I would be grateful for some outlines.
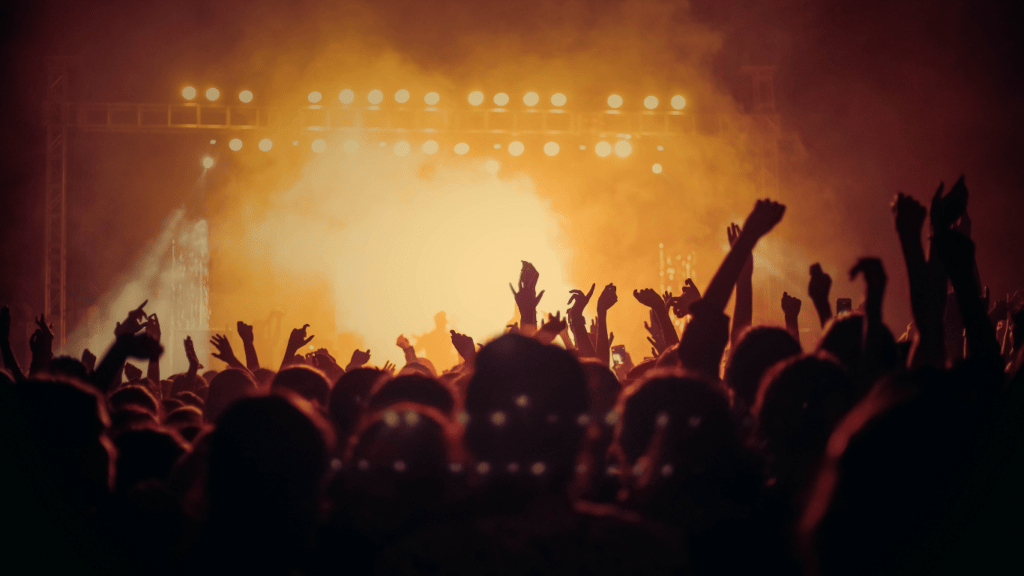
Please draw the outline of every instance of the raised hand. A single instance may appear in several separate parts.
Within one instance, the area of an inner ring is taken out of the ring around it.
[[[454,330],[450,330],[450,334],[452,343],[458,353],[468,364],[475,360],[476,350],[475,344],[472,337],[459,333]]]
[[[52,349],[53,335],[50,327],[46,324],[44,316],[41,315],[34,320],[38,327],[32,335],[29,342],[32,355],[32,361],[30,367],[30,374],[45,371],[49,368],[49,364],[52,359]]]
[[[239,338],[244,342],[242,343],[250,342],[254,341],[253,326],[249,325],[242,321],[237,321],[236,327]]]
[[[253,373],[260,368],[258,357],[254,344],[254,339],[253,326],[249,325],[242,321],[237,321],[236,325],[236,329],[241,340],[242,340],[246,363],[246,366],[251,373]]]
[[[397,366],[389,361],[386,361],[382,369],[381,367],[381,371],[389,375],[393,375],[396,367]]]
[[[311,335],[307,337],[306,330],[310,325],[306,324],[301,328],[292,329],[288,343],[287,348],[291,353],[293,355],[310,342],[315,337]]]
[[[146,335],[154,340],[154,341],[159,343],[161,340],[161,327],[156,313],[149,316],[145,325]]]
[[[189,363],[189,372],[193,375],[204,367],[199,361],[195,351],[193,342],[190,336],[187,336],[184,342],[186,357]]]
[[[931,225],[934,233],[950,229],[953,224],[965,213],[967,205],[968,193],[962,174],[947,195],[943,196],[944,183],[940,183],[931,202]]]
[[[585,295],[581,290],[575,289],[570,291],[571,296],[568,302],[570,306],[569,313],[570,315],[577,314],[581,316],[583,311],[588,304],[593,294],[596,287],[596,283],[594,283]]]
[[[510,283],[509,285],[520,313],[523,325],[536,325],[536,308],[545,291],[536,292],[536,285],[539,278],[539,273],[533,265],[527,261],[523,261],[518,284],[519,291]]]
[[[130,363],[126,363],[124,367],[124,374],[125,378],[129,381],[140,380],[142,376],[142,370]]]
[[[808,294],[818,314],[822,328],[832,316],[831,305],[829,298],[832,284],[832,278],[822,270],[820,263],[815,263],[810,268],[810,280],[808,286]]]
[[[927,211],[924,206],[911,196],[898,193],[891,205],[895,221],[896,230],[901,238],[920,239],[920,235],[927,215]]]
[[[850,281],[855,279],[863,274],[867,287],[865,308],[870,318],[880,320],[882,300],[887,282],[887,277],[880,259],[868,257],[860,259],[850,272]]]
[[[356,348],[353,352],[347,369],[352,369],[364,366],[370,360],[371,352],[369,348],[364,352]]]
[[[216,334],[211,337],[210,344],[218,351],[211,355],[223,361],[232,367],[243,368],[243,366],[238,360],[234,354],[231,346],[228,340],[225,336]]]
[[[741,231],[741,229],[738,225],[734,223],[730,223],[727,227],[727,236],[730,247],[733,246],[738,239]]]
[[[404,350],[411,347],[410,341],[403,335],[399,335],[399,336],[396,340],[396,345]]]
[[[787,317],[797,317],[800,312],[802,303],[800,299],[791,296],[786,292],[784,292],[781,302],[781,306],[785,316]]]
[[[566,320],[561,317],[560,312],[557,312],[553,315],[549,313],[547,319],[535,335],[536,338],[546,344],[551,343],[555,338],[566,330],[568,326]]]
[[[129,311],[125,320],[122,324],[121,322],[116,323],[114,334],[117,336],[136,333],[145,326],[144,320],[148,317],[143,309],[148,302],[148,298],[136,309]]]
[[[661,296],[654,290],[650,288],[646,288],[641,290],[634,290],[633,294],[637,301],[654,310],[664,309],[665,303]]]
[[[681,295],[670,299],[669,304],[677,318],[684,318],[689,312],[690,306],[702,297],[699,290],[690,278],[687,278],[683,287]]]
[[[85,367],[88,374],[94,371],[97,358],[87,347],[82,354],[81,361]]]
[[[747,218],[735,241],[738,241],[740,236],[747,234],[751,235],[751,239],[755,241],[766,234],[780,222],[784,214],[786,207],[780,203],[767,199],[757,201],[753,210]]]
[[[664,332],[661,327],[659,320],[654,310],[649,310],[650,322],[644,321],[644,327],[650,335],[646,338],[655,352],[654,356],[658,356],[667,349],[668,346],[664,339]]]
[[[602,291],[597,302],[598,314],[605,312],[614,305],[617,301],[616,287],[610,282]]]

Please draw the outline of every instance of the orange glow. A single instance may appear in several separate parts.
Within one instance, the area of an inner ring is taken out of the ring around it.
[[[307,98],[310,103],[315,104],[320,102],[322,98],[322,94],[318,91],[313,91],[309,93]]]
[[[206,98],[210,101],[216,101],[220,95],[220,91],[216,88],[208,88],[205,94]]]
[[[621,158],[628,157],[632,152],[632,145],[626,140],[621,140],[616,143],[614,148],[615,154]]]
[[[182,94],[183,98],[189,101],[195,99],[197,95],[197,91],[195,87],[191,86],[187,86],[182,90]]]
[[[410,153],[411,149],[409,142],[403,140],[396,142],[393,148],[394,153],[398,156],[401,157],[407,156]]]
[[[343,147],[344,151],[348,154],[355,154],[359,148],[359,143],[351,139],[344,142]]]
[[[484,166],[486,171],[492,175],[496,175],[500,169],[500,165],[498,161],[493,159],[490,159],[485,162]]]
[[[464,155],[468,153],[470,149],[469,144],[463,142],[455,145],[454,152],[459,155]]]
[[[479,91],[474,91],[469,94],[468,99],[469,103],[474,106],[478,106],[483,103],[484,99],[483,93]]]
[[[429,140],[424,142],[422,146],[423,153],[430,155],[434,154],[439,151],[439,146],[437,142],[433,140]]]
[[[684,97],[680,95],[675,95],[671,100],[671,104],[674,109],[679,110],[683,109],[686,105],[686,101]]]
[[[544,150],[545,154],[549,156],[553,156],[557,155],[560,149],[559,145],[555,142],[549,142],[544,145]]]
[[[205,169],[209,169],[213,167],[214,163],[214,161],[212,157],[207,156],[202,159],[202,165]]]
[[[605,141],[601,141],[596,144],[594,148],[596,154],[600,157],[607,157],[612,152],[612,148],[610,144]]]
[[[351,104],[354,100],[355,96],[354,92],[350,89],[343,89],[339,94],[339,101],[343,104]]]
[[[524,153],[525,147],[523,143],[519,141],[512,141],[508,146],[508,152],[513,156],[517,157]]]
[[[327,147],[325,140],[321,139],[317,139],[312,142],[311,148],[313,152],[317,153],[321,153],[325,151]]]
[[[616,94],[612,94],[614,95],[609,96],[607,100],[609,107],[616,109],[623,105],[623,101],[622,97]]]
[[[556,107],[561,107],[565,105],[567,101],[567,99],[565,95],[561,93],[557,93],[551,96],[551,104]]]
[[[424,102],[429,106],[434,106],[439,103],[440,97],[437,92],[428,92],[424,97]]]
[[[407,102],[410,98],[410,92],[405,89],[400,89],[395,93],[394,98],[397,103],[403,104]]]
[[[265,139],[260,140],[258,144],[258,148],[264,152],[268,152],[272,149],[273,145],[272,141],[267,138],[263,138]]]
[[[229,149],[236,152],[242,150],[243,143],[241,139],[235,138],[229,141]]]
[[[379,105],[383,100],[383,92],[379,90],[375,89],[368,93],[368,102],[373,105]]]
[[[539,95],[535,92],[529,92],[524,95],[523,101],[526,106],[532,107],[536,106],[539,102]]]
[[[644,103],[645,108],[652,110],[657,108],[659,101],[657,97],[650,95],[645,98]]]
[[[493,98],[494,104],[500,107],[506,106],[509,101],[509,96],[505,93],[497,93]]]
[[[250,103],[253,99],[253,93],[248,90],[244,90],[239,93],[239,100],[243,103]]]
[[[652,165],[652,172],[656,174],[661,174],[662,172],[662,168],[661,164],[657,163],[656,163]]]

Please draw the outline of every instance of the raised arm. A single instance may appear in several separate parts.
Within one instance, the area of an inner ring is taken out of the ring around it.
[[[802,303],[800,299],[791,296],[784,292],[781,303],[784,314],[786,329],[799,344],[800,340],[800,334],[798,322],[798,317],[801,309]]]
[[[936,245],[954,290],[965,328],[967,357],[978,359],[997,366],[1000,364],[1000,352],[994,328],[987,315],[987,307],[977,292],[975,276],[975,244],[958,231],[946,230],[936,234]]]
[[[810,279],[808,287],[808,294],[816,310],[821,325],[823,328],[832,317],[832,312],[830,300],[830,291],[832,283],[832,278],[822,270],[820,264],[816,263],[810,267]]]
[[[410,342],[404,335],[400,335],[396,340],[396,345],[403,350],[405,359],[407,363],[417,362],[417,358],[414,347],[412,346]]]
[[[640,303],[648,307],[660,326],[664,345],[666,349],[678,343],[679,339],[668,313],[668,308],[663,297],[652,289],[648,288],[641,290],[634,290],[633,295]]]
[[[295,355],[301,348],[309,343],[315,336],[306,336],[306,329],[310,326],[306,324],[301,328],[293,329],[289,337],[289,339],[280,369],[282,370],[292,363]]]
[[[599,297],[597,304],[597,337],[596,350],[597,356],[605,365],[609,365],[610,361],[610,346],[607,323],[607,312],[617,301],[616,287],[610,282],[603,290]]]
[[[472,337],[459,333],[454,330],[450,330],[450,334],[452,343],[458,353],[467,365],[473,365],[475,361],[476,351],[475,344]]]
[[[254,339],[253,326],[247,324],[242,321],[237,321],[237,331],[239,336],[243,343],[243,347],[246,361],[246,365],[251,373],[255,373],[260,367],[256,351],[254,345]]]
[[[520,330],[532,335],[537,326],[536,312],[538,304],[544,293],[543,289],[540,293],[536,293],[536,285],[539,278],[539,273],[533,265],[526,261],[522,261],[522,266],[518,285],[519,291],[510,283],[510,288],[520,312]]]
[[[161,329],[157,315],[154,313],[148,317],[146,325],[146,335],[158,344],[161,342]],[[150,359],[147,366],[147,376],[155,390],[160,390],[161,381],[160,374],[159,358],[155,359]]]
[[[163,351],[161,345],[145,334],[123,333],[117,336],[114,344],[89,376],[90,381],[100,392],[107,393],[120,379],[120,374],[127,359],[131,357],[149,360],[158,359]]]
[[[586,322],[583,316],[583,311],[593,295],[597,284],[593,284],[589,291],[586,295],[580,290],[570,290],[571,295],[568,303],[570,307],[567,313],[567,319],[580,357],[587,357],[596,358],[597,354],[587,330]]]
[[[745,329],[752,324],[753,289],[752,285],[753,265],[753,258],[751,253],[744,264],[736,281],[734,311],[730,339],[732,346],[736,345],[739,337]],[[741,231],[740,227],[733,223],[726,229],[730,247],[734,245],[738,239]]]
[[[739,234],[722,264],[715,274],[705,292],[702,300],[707,309],[720,313],[724,311],[733,288],[737,281],[758,240],[768,232],[781,220],[786,206],[770,200],[765,199],[757,201],[753,210],[747,218]]]
[[[921,238],[922,229],[926,215],[926,208],[911,197],[901,193],[893,200],[892,207],[896,228],[907,269],[912,313],[918,337],[912,348],[908,361],[908,367],[914,368],[925,365],[940,367],[944,364],[943,318],[943,308],[944,300],[941,293],[933,289],[932,272],[926,260]]]
[[[51,362],[53,357],[52,349],[53,335],[50,327],[46,324],[44,316],[42,315],[35,319],[37,328],[30,338],[30,349],[32,354],[32,358],[30,366],[30,376],[48,371]]]
[[[251,373],[246,366],[241,363],[234,354],[230,343],[226,337],[222,335],[214,334],[209,342],[217,351],[212,356],[228,364],[229,367],[238,369]]]

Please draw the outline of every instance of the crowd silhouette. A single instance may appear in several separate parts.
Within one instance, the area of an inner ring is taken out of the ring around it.
[[[726,226],[730,250],[703,293],[688,279],[680,296],[637,288],[632,295],[648,309],[651,355],[635,364],[624,347],[615,345],[606,314],[619,298],[612,283],[600,292],[590,325],[583,314],[597,288],[571,291],[567,311],[537,319],[539,271],[526,261],[512,293],[522,321],[480,347],[466,334],[450,331],[450,350],[436,350],[435,357],[458,354],[459,364],[441,374],[400,335],[406,364],[370,367],[370,351],[355,350],[344,367],[326,350],[300,355],[314,337],[303,327],[292,330],[281,365],[260,364],[251,326],[238,322],[244,363],[223,335],[210,341],[224,369],[203,372],[190,338],[183,341],[190,368],[183,374],[160,375],[160,320],[140,306],[114,327],[114,342],[104,356],[53,357],[53,335],[41,315],[31,341],[28,373],[22,371],[10,344],[11,311],[0,309],[3,476],[3,559],[10,573],[209,574],[907,574],[1020,573],[1024,424],[1024,291],[996,300],[984,286],[976,268],[963,177],[947,192],[940,185],[928,207],[900,193],[891,208],[908,273],[913,322],[897,339],[882,316],[887,278],[880,259],[860,258],[848,272],[865,283],[863,306],[832,311],[829,274],[811,262],[807,295],[825,332],[816,346],[799,339],[800,296],[781,294],[784,327],[752,326],[754,247],[784,217],[785,205],[760,199],[743,224]],[[669,314],[685,320],[680,335]],[[149,361],[145,373],[127,360]],[[735,291],[732,319],[725,310]]]

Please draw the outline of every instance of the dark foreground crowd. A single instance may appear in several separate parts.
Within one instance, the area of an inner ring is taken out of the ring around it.
[[[590,326],[582,314],[595,292],[572,291],[569,310],[537,323],[538,271],[526,261],[513,291],[522,321],[480,348],[466,334],[450,333],[462,363],[441,374],[401,336],[406,366],[366,367],[370,353],[356,350],[344,368],[325,350],[299,355],[313,337],[293,329],[284,360],[276,372],[259,365],[251,326],[238,322],[245,362],[240,361],[222,335],[211,341],[226,369],[204,372],[188,339],[189,371],[161,378],[159,321],[140,306],[115,327],[115,343],[100,361],[87,350],[81,359],[52,356],[52,335],[42,316],[29,344],[33,356],[26,375],[10,349],[10,311],[0,310],[2,491],[0,564],[4,573],[107,574],[747,574],[1023,574],[1024,386],[1024,296],[990,299],[975,265],[963,178],[946,194],[940,186],[928,208],[901,193],[892,204],[895,227],[909,274],[913,323],[899,338],[882,321],[886,276],[879,259],[863,258],[849,272],[866,283],[864,303],[858,310],[830,306],[831,278],[817,265],[811,266],[808,297],[825,332],[817,346],[799,342],[800,298],[783,294],[784,327],[752,326],[752,249],[783,217],[785,206],[759,200],[742,227],[729,225],[730,251],[702,295],[690,281],[678,297],[645,289],[632,294],[649,309],[652,356],[636,364],[608,333],[607,311],[618,300],[613,284],[599,294]],[[145,375],[128,360],[150,361]],[[669,312],[686,323],[678,335]],[[731,323],[725,306],[736,291]]]

